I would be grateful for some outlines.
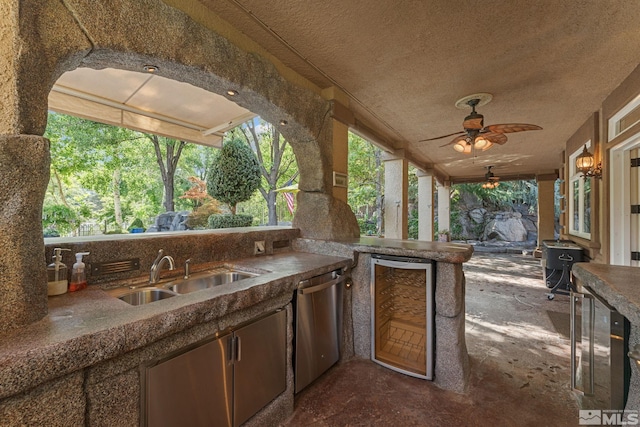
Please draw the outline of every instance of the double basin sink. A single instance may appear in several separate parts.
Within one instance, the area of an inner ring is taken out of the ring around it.
[[[208,271],[197,273],[185,279],[174,280],[160,285],[144,287],[129,291],[123,294],[118,296],[118,298],[134,306],[141,305],[165,299],[222,285],[257,276],[258,274],[241,271],[235,269],[223,267]]]

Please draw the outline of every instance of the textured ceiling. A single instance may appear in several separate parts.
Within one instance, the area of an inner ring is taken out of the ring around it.
[[[276,0],[200,0],[202,4],[252,39],[288,66],[321,87],[337,86],[350,96],[352,110],[379,134],[384,145],[396,149],[402,148],[423,167],[434,166],[438,172],[456,180],[482,176],[486,165],[496,165],[496,175],[552,173],[561,166],[561,153],[568,138],[598,109],[605,98],[640,62],[640,9],[636,0],[546,0],[524,1],[482,0],[397,1],[343,0],[304,1]],[[419,143],[418,140],[458,131],[467,112],[453,106],[458,99],[476,92],[491,92],[493,100],[478,110],[485,116],[485,124],[510,123],[530,123],[540,125],[544,130],[511,134],[506,144],[478,154],[475,159],[458,153],[448,147],[439,147],[449,139]]]

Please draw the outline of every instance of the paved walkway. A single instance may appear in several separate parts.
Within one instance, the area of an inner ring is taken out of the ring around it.
[[[568,297],[559,295],[551,302],[546,297],[547,289],[543,282],[540,260],[518,254],[476,254],[465,266],[466,282],[466,338],[471,364],[470,386],[466,393],[458,394],[440,389],[432,383],[402,375],[366,360],[356,359],[333,368],[296,398],[296,410],[285,426],[498,426],[578,426],[578,408],[569,387],[569,339],[556,330],[547,311],[558,313],[554,318],[568,321]]]

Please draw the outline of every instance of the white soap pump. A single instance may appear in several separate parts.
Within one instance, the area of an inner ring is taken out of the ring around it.
[[[68,270],[66,265],[62,261],[62,251],[70,251],[70,249],[58,248],[54,248],[53,262],[47,266],[48,294],[50,296],[63,294],[67,292],[68,283],[67,276]]]
[[[88,252],[80,252],[75,254],[76,258],[76,263],[73,264],[72,271],[71,279],[69,285],[69,292],[72,292],[84,289],[87,287],[86,275],[85,270],[85,264],[83,261],[83,256],[91,254]]]

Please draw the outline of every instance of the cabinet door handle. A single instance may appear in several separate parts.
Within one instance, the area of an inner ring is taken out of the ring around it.
[[[570,325],[571,323],[570,332],[570,361],[571,377],[570,386],[572,390],[581,392],[584,390],[578,390],[577,385],[576,377],[578,366],[576,365],[577,351],[576,344],[577,340],[582,338],[576,336],[577,322],[577,302],[584,297],[582,294],[572,291],[570,294]]]
[[[233,362],[235,358],[235,339],[233,336],[229,336],[227,341],[228,347],[228,360],[229,364],[233,363]]]
[[[241,360],[241,339],[238,335],[236,338],[236,361],[240,362]]]

